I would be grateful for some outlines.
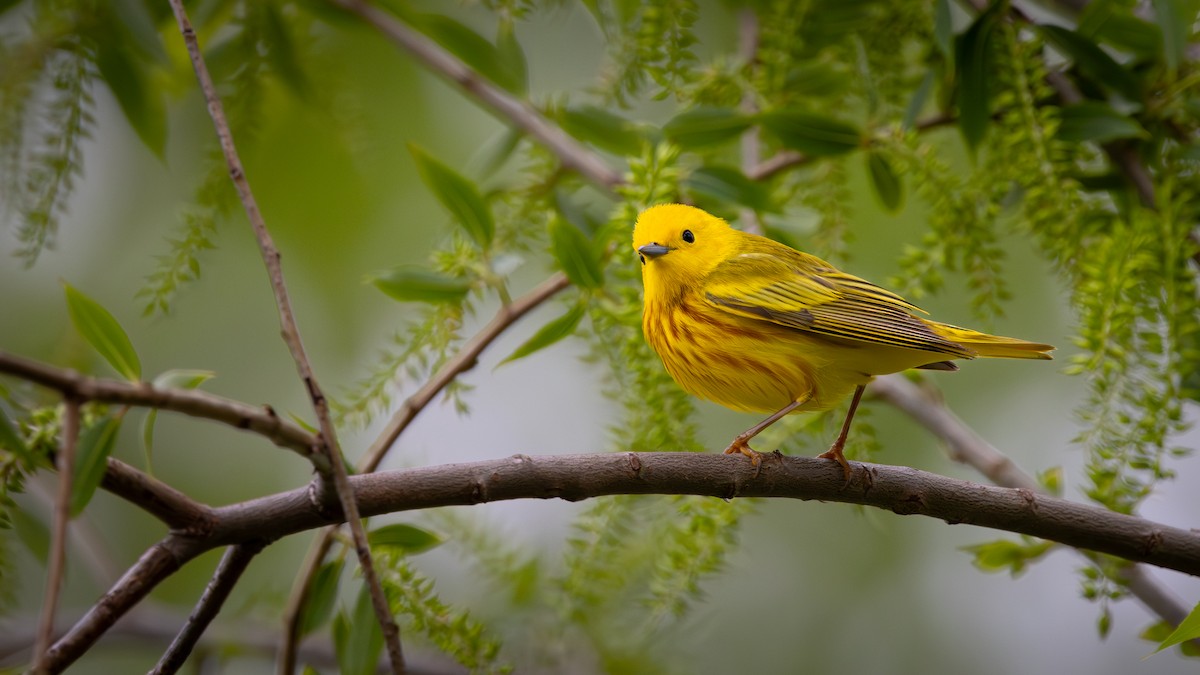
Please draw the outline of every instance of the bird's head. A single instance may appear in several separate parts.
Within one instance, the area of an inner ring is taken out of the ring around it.
[[[680,204],[664,204],[648,208],[639,215],[633,232],[633,246],[643,266],[643,278],[648,294],[673,289],[679,290],[698,283],[717,265],[731,255],[736,245],[737,232],[723,220],[694,207]]]

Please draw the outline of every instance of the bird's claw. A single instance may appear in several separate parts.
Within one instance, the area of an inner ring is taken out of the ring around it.
[[[762,454],[749,447],[748,440],[740,438],[735,438],[733,442],[724,450],[724,454],[742,454],[748,457],[754,467],[754,477],[757,478],[761,470],[762,458]]]
[[[845,481],[843,488],[844,489],[849,485],[852,474],[852,469],[849,462],[845,458],[841,447],[835,443],[828,451],[817,456],[818,458],[831,459],[837,462],[843,470]]]

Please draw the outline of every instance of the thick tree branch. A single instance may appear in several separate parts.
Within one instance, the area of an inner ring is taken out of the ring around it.
[[[166,410],[221,422],[236,428],[255,432],[281,447],[292,450],[304,457],[311,458],[319,440],[293,422],[280,418],[270,406],[257,407],[197,390],[157,387],[150,383],[141,383],[95,378],[20,357],[0,350],[0,373],[7,373],[78,398],[84,401],[96,401]]]
[[[152,675],[168,675],[177,672],[184,663],[217,614],[252,559],[262,550],[266,543],[260,540],[234,545],[227,549],[203,594],[180,632],[174,639],[152,671]]]
[[[321,433],[322,456],[315,454],[310,458],[321,475],[322,487],[331,478],[338,502],[350,528],[359,563],[394,671],[399,674],[405,671],[399,628],[394,619],[378,577],[347,473],[326,398],[322,392],[303,345],[282,271],[281,256],[267,228],[242,166],[221,102],[204,60],[194,31],[187,16],[182,0],[169,0],[212,119],[229,172],[257,240],[267,270],[277,306],[283,340],[287,345],[312,403]],[[318,494],[323,497],[325,490],[319,490]]]
[[[44,598],[35,647],[33,672],[38,673],[45,672],[49,649],[52,641],[55,616],[59,595],[65,574],[65,558],[70,512],[73,472],[77,445],[80,429],[81,403],[78,399],[68,396],[65,401],[65,410],[61,435],[61,447],[57,455],[58,475],[58,489],[55,500],[51,542]]]
[[[501,306],[489,323],[467,342],[456,356],[448,362],[394,412],[385,428],[357,463],[357,473],[369,473],[375,471],[384,456],[411,422],[458,376],[474,367],[483,351],[518,320],[570,285],[570,280],[559,271],[517,299]],[[332,545],[335,528],[328,528],[321,532],[311,546],[295,582],[283,615],[284,625],[277,662],[277,674],[291,674],[295,667],[295,657],[299,636],[298,622],[314,576]]]
[[[934,435],[944,441],[952,459],[973,467],[995,484],[1006,487],[1041,492],[1045,492],[1036,479],[1023,471],[1006,455],[980,437],[941,402],[902,375],[891,375],[878,378],[870,385],[869,392],[881,398],[913,418]],[[1188,613],[1188,608],[1152,577],[1141,565],[1135,564],[1129,566],[1124,580],[1133,594],[1148,608],[1173,625],[1178,625]]]
[[[628,452],[613,454],[529,456],[365,474],[352,477],[362,516],[438,507],[530,498],[576,500],[615,494],[688,494],[730,499],[738,497],[770,497],[861,504],[908,515],[924,515],[955,524],[968,524],[1014,532],[1200,576],[1200,533],[1020,489],[986,486],[903,467],[859,463],[848,486],[839,467],[820,458],[775,456],[764,461],[758,470],[742,458],[717,454]],[[210,535],[200,538],[172,535],[150,550],[50,652],[50,670],[59,671],[90,647],[109,626],[179,565],[207,549],[259,540],[270,540],[336,522],[309,500],[309,487],[294,490],[214,509],[217,522]]]
[[[497,115],[519,129],[525,132],[552,152],[565,167],[576,171],[592,183],[611,191],[624,182],[620,173],[610,167],[596,154],[567,134],[527,102],[514,97],[481,76],[448,51],[385,11],[363,0],[329,0],[333,4],[357,15],[402,49],[410,54],[432,71],[457,85]]]

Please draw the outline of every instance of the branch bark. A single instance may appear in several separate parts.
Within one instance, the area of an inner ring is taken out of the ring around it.
[[[562,165],[577,172],[593,183],[610,191],[624,183],[623,175],[610,167],[595,153],[577,141],[547,119],[529,103],[511,95],[482,77],[456,57],[436,43],[376,6],[362,0],[329,0],[332,4],[357,15],[402,49],[410,54],[432,71],[452,82],[500,117],[531,136],[557,156]]]
[[[294,423],[280,418],[270,406],[257,407],[201,391],[158,387],[146,382],[137,383],[84,376],[72,370],[59,368],[14,355],[0,350],[0,373],[7,373],[78,398],[82,401],[97,401],[167,410],[221,422],[229,426],[258,433],[277,445],[310,459],[319,442],[317,438]]]
[[[320,388],[303,345],[282,271],[281,256],[268,230],[248,181],[225,116],[221,101],[201,53],[197,38],[188,18],[182,0],[169,0],[202,91],[235,187],[256,237],[267,270],[277,306],[283,340],[287,345],[309,396],[321,431],[320,446],[325,452],[310,457],[322,480],[321,488],[331,479],[339,503],[350,529],[359,563],[394,671],[398,675],[404,673],[405,669],[399,631],[375,569],[372,557],[331,417],[327,400]],[[327,491],[318,489],[318,496],[323,498]]]
[[[65,573],[65,559],[70,511],[73,472],[77,445],[80,429],[80,400],[67,396],[61,438],[61,447],[57,457],[59,478],[54,511],[51,544],[42,612],[34,650],[34,673],[45,673],[49,647],[52,643],[56,609]]]
[[[987,486],[904,467],[857,463],[851,482],[846,486],[840,467],[820,458],[775,456],[764,461],[758,469],[741,458],[726,455],[662,452],[529,456],[374,473],[351,478],[363,516],[393,512],[531,498],[577,500],[616,494],[688,494],[730,499],[741,497],[773,497],[867,505],[905,515],[924,515],[955,524],[969,524],[1023,534],[1200,576],[1200,533],[1020,489]],[[213,509],[217,522],[211,533],[202,538],[171,535],[150,550],[50,651],[49,670],[58,672],[87,650],[104,631],[182,563],[209,549],[258,540],[269,540],[337,522],[308,499],[309,488],[298,489]]]

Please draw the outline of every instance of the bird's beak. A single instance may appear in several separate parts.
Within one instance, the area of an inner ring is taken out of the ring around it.
[[[645,245],[637,249],[638,253],[651,259],[659,257],[666,254],[671,250],[669,247],[655,243]]]

